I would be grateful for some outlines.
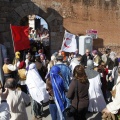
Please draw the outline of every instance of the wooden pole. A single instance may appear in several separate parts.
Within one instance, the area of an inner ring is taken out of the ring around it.
[[[14,55],[15,53],[15,48],[13,35],[12,30],[11,24],[10,23],[10,27],[12,39],[14,51]]]

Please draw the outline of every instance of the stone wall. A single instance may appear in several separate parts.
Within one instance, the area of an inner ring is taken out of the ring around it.
[[[21,19],[26,16],[28,15],[35,14],[40,16],[44,18],[47,22],[49,26],[50,32],[51,49],[51,53],[55,52],[56,51],[61,47],[64,31],[64,29],[66,29],[72,33],[76,34],[76,35],[80,34],[82,35],[86,34],[86,30],[93,29],[97,30],[98,32],[98,39],[94,40],[94,49],[99,48],[100,52],[104,50],[103,47],[110,47],[118,53],[120,53],[120,37],[119,33],[120,29],[120,0],[0,0],[0,43],[3,43],[8,48],[9,54],[13,55],[13,49],[10,51],[12,44],[12,41],[10,29],[10,24],[19,25]]]

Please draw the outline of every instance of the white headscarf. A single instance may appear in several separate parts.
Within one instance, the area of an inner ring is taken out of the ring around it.
[[[39,74],[36,68],[36,67],[35,63],[31,63],[29,66],[29,69],[27,75],[26,84],[29,90],[29,92],[33,100],[37,101],[39,104],[42,100],[44,102],[48,101],[49,97],[49,96],[46,90],[46,85]]]

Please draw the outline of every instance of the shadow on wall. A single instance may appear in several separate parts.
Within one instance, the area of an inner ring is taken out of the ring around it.
[[[30,1],[32,0],[27,0],[26,4],[23,0],[20,1],[22,2],[16,2],[17,6],[16,8],[15,9],[14,3],[15,5],[15,2],[10,2],[12,3],[10,4],[12,8],[14,8],[14,9],[11,10],[11,14],[9,14],[9,23],[13,25],[20,25],[20,20],[24,17],[30,15],[37,15],[41,17],[47,22],[49,31],[50,33],[50,54],[54,53],[54,52],[58,51],[62,44],[64,33],[63,21],[63,17],[54,9],[48,7],[43,9],[42,5],[37,5],[32,2]],[[11,47],[7,47],[8,51],[8,54],[14,58],[14,49],[11,50],[12,45]],[[9,34],[9,36],[7,36],[8,41],[9,41],[11,45],[12,43],[12,38]],[[9,33],[11,32],[9,28]],[[5,34],[2,35],[5,36]],[[42,7],[37,7],[40,6]],[[17,5],[19,5],[18,7]]]
[[[94,39],[93,42],[93,50],[98,50],[98,54],[101,55],[102,55],[102,54],[104,51],[103,47],[104,49],[103,39],[101,38],[96,38],[98,39]],[[97,49],[100,48],[102,49]]]
[[[98,39],[94,39],[93,42],[93,49],[103,48],[104,47],[103,43],[103,39],[101,38],[96,38]]]

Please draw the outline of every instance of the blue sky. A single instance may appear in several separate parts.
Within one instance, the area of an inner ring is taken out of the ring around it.
[[[41,18],[41,25],[45,26],[43,27],[47,29],[48,29],[48,27],[47,23],[42,17],[35,15],[37,16],[35,17],[40,19]]]

